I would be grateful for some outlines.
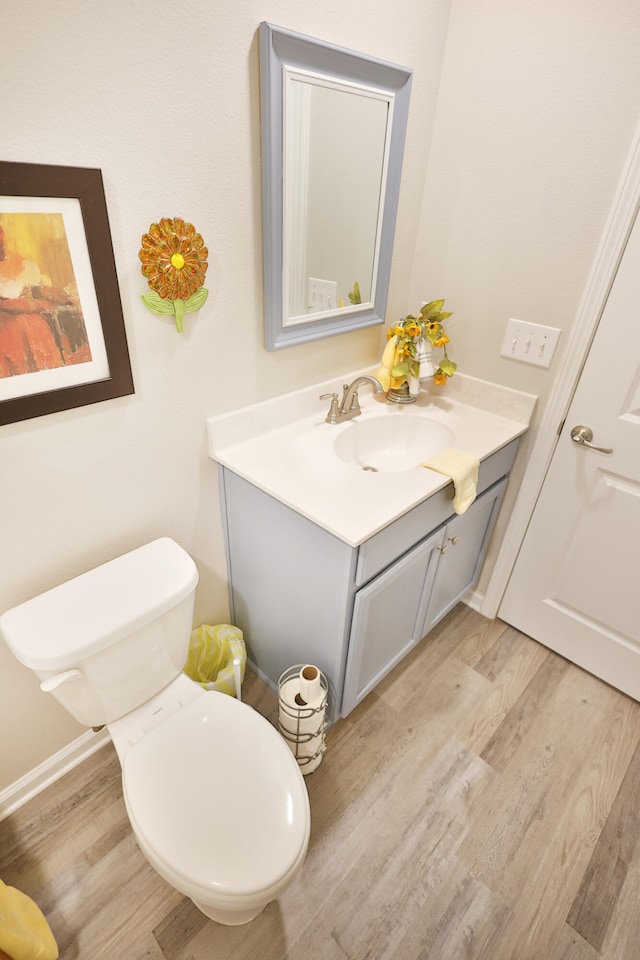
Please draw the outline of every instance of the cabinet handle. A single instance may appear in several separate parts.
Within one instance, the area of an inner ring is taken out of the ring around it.
[[[454,537],[450,537],[446,538],[453,544],[451,545],[456,545],[458,541],[458,537],[456,536],[452,536]]]
[[[447,549],[447,547],[446,545],[442,546],[443,545],[437,547],[437,548],[442,554],[446,553]]]

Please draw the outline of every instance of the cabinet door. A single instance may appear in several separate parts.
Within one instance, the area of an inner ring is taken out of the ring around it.
[[[424,636],[462,597],[477,581],[507,483],[506,477],[479,497],[464,514],[455,517],[447,523],[432,592],[421,632]]]
[[[345,717],[420,639],[426,604],[437,564],[438,548],[442,543],[443,531],[442,527],[356,593],[347,661],[341,714]]]

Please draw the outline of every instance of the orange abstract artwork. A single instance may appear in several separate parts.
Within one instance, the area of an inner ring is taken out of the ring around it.
[[[0,378],[12,377],[91,361],[91,354],[62,214],[58,213],[0,213]]]

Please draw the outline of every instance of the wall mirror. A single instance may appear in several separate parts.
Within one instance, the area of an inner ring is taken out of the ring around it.
[[[412,76],[411,70],[262,22],[259,31],[260,48],[265,342],[269,351],[383,322],[386,306]]]

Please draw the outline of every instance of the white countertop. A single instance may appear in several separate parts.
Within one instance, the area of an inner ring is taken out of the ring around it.
[[[355,548],[357,546],[449,482],[445,476],[422,466],[400,472],[368,472],[339,460],[332,448],[338,435],[356,421],[333,425],[324,422],[330,401],[318,399],[321,393],[341,392],[341,385],[370,370],[356,372],[207,420],[210,457]],[[358,421],[380,416],[399,417],[418,413],[446,424],[454,432],[454,447],[484,459],[526,431],[535,407],[536,397],[458,374],[443,388],[423,388],[416,403],[408,405],[393,404],[373,395],[371,387],[365,384],[359,392],[362,413]]]

